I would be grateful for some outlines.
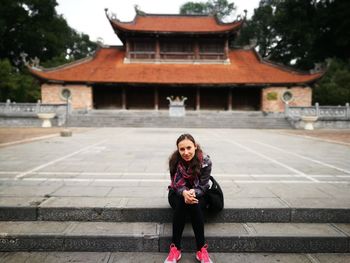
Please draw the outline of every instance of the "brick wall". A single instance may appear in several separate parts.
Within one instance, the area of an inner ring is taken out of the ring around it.
[[[74,109],[92,109],[92,88],[88,86],[84,85],[70,85],[48,84],[41,84],[41,93],[42,103],[50,103],[54,104],[61,103],[65,103],[65,99],[61,95],[62,90],[66,89],[70,90],[72,95],[71,98],[72,105]]]
[[[311,106],[312,100],[312,89],[309,87],[293,87],[289,88],[283,87],[270,87],[262,89],[262,100],[261,104],[262,106],[262,111],[267,112],[284,112],[285,104],[282,99],[282,95],[287,90],[292,93],[293,97],[289,104],[291,106]]]

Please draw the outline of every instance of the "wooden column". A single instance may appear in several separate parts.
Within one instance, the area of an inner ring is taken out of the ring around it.
[[[158,87],[154,87],[154,110],[158,110],[159,108],[159,100],[158,91]]]
[[[158,36],[156,39],[155,52],[155,57],[156,61],[159,61],[160,59],[160,44]]]
[[[126,43],[126,58],[129,59],[130,59],[130,42],[127,38]]]
[[[197,62],[200,58],[199,53],[199,46],[198,39],[196,39],[194,45],[194,51],[195,59]]]
[[[229,88],[228,93],[228,111],[232,111],[232,88]]]
[[[126,89],[124,86],[122,89],[122,109],[125,110],[126,108]]]
[[[229,57],[229,42],[227,37],[225,40],[224,51],[225,55],[225,59],[228,59]]]
[[[196,92],[196,110],[199,111],[200,109],[200,89],[201,88],[197,87]]]

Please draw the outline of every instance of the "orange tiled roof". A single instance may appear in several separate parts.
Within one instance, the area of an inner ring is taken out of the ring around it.
[[[109,19],[114,29],[124,31],[163,32],[201,33],[211,33],[231,31],[237,29],[239,29],[243,21],[238,21],[231,23],[221,23],[213,16],[206,16],[172,15],[136,15],[133,21],[129,22],[122,22],[116,19]]]
[[[31,68],[31,73],[40,79],[47,81],[106,83],[144,83],[167,84],[212,84],[216,85],[239,84],[259,85],[266,84],[277,84],[306,83],[311,82],[321,77],[323,73],[311,74],[303,74],[288,70],[281,67],[260,61],[254,50],[231,50],[229,54],[231,64],[156,64],[138,63],[124,64],[123,61],[125,55],[124,51],[115,47],[99,49],[92,59],[88,59],[75,63],[50,70],[42,70]]]

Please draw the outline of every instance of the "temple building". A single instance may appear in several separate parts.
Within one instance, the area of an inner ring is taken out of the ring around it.
[[[123,46],[100,47],[93,56],[75,62],[51,69],[32,67],[31,72],[41,83],[42,103],[64,103],[65,95],[69,94],[73,109],[118,109],[131,110],[135,109],[150,110],[168,109],[168,97],[187,97],[186,110],[216,110],[229,111],[234,110],[274,112],[284,112],[285,103],[295,106],[311,106],[312,84],[321,77],[321,73],[310,74],[297,72],[285,67],[262,59],[254,49],[232,48],[231,44],[238,36],[244,20],[224,24],[214,16],[145,14],[138,12],[132,22],[123,22],[105,13],[116,34],[122,42]]]

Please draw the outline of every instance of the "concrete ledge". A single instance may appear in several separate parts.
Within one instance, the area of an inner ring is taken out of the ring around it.
[[[63,251],[107,251],[105,252],[111,251],[126,252],[130,251],[135,252],[159,252],[159,237],[157,236],[147,237],[149,236],[138,237],[130,235],[131,236],[102,236],[98,237],[92,236],[86,236],[66,237],[64,241]]]
[[[144,222],[167,223],[172,221],[172,209],[168,208],[139,208],[117,207],[28,207],[0,207],[0,221],[14,220],[15,221],[31,220],[48,221],[93,221],[116,222]],[[276,222],[285,223],[289,222],[302,223],[350,223],[350,209],[344,208],[255,208],[228,208],[216,214],[208,213],[206,215],[207,222],[214,223],[251,222]]]
[[[303,222],[326,223],[331,222],[336,223],[350,223],[350,209],[336,209],[328,208],[330,209],[314,208],[300,208],[296,209],[292,209],[291,212],[291,222]]]
[[[86,222],[82,223],[74,222],[1,222],[0,227],[2,231],[0,235],[0,251],[85,251],[98,252],[102,251],[159,252],[167,252],[171,240],[171,224],[135,223],[116,223]],[[350,240],[349,234],[339,229],[349,229],[349,223],[338,227],[331,224],[294,224],[284,223],[274,224],[268,223],[260,224],[256,223],[244,224],[230,223],[232,224],[207,224],[206,229],[206,237],[212,252],[283,252],[296,253],[337,252],[346,253],[350,252],[349,244]],[[185,251],[195,251],[193,233],[189,223],[184,230],[183,249]]]
[[[287,253],[349,253],[349,248],[348,246],[349,238],[342,237],[344,238],[305,237],[238,237],[240,236],[232,237],[209,237],[207,239],[208,244],[210,244],[211,251],[224,253],[243,252],[252,252],[256,253],[260,252]],[[188,237],[184,237],[183,242],[183,251],[196,251],[194,238]],[[171,241],[170,237],[166,238],[161,238],[160,243],[160,252],[168,252]]]
[[[0,221],[6,221],[11,220],[18,221],[33,220],[37,220],[37,208],[35,207],[0,207]]]
[[[88,208],[71,207],[65,208],[58,208],[42,207],[38,209],[38,220],[55,221],[95,221],[118,222],[171,222],[172,218],[172,212],[170,208],[106,208],[102,207]]]

